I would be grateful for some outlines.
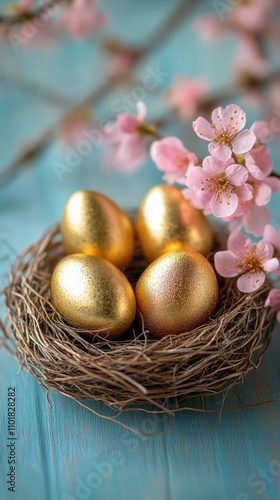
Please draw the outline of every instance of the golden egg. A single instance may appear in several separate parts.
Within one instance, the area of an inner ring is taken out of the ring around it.
[[[214,270],[206,258],[197,252],[191,251],[175,251],[164,254],[149,265],[142,274],[137,283],[135,291],[139,322],[144,320],[144,326],[152,336],[159,339],[169,334],[177,334],[187,332],[201,325],[208,320],[215,308],[218,298],[218,284]]]
[[[142,251],[147,260],[151,262],[166,252],[178,250],[194,250],[206,256],[209,254],[213,247],[213,235],[209,222],[202,212],[193,207],[188,200],[184,198],[180,189],[169,185],[158,185],[149,191],[143,201],[138,212],[136,223],[136,230]]]
[[[87,330],[102,330],[99,335],[112,339],[116,338],[127,330],[133,322],[136,311],[136,304],[133,290],[129,282],[118,268],[101,258],[79,254],[74,254],[64,257],[56,266],[51,277],[51,295],[54,306],[66,321],[75,327]]]
[[[100,257],[109,261],[119,268],[124,268],[129,266],[134,257],[135,245],[134,229],[129,219],[115,203],[105,196],[99,193],[92,191],[86,190],[76,192],[71,196],[67,202],[64,210],[60,227],[64,249],[67,254],[78,253]]]

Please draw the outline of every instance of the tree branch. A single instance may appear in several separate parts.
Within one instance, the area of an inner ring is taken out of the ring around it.
[[[12,15],[0,15],[0,25],[3,24],[10,26],[25,23],[34,19],[40,17],[40,15],[44,14],[46,10],[50,9],[55,6],[65,4],[69,4],[71,0],[47,0],[44,4],[29,12],[27,11],[20,12]]]
[[[73,107],[69,109],[60,117],[59,121],[41,135],[35,144],[28,146],[22,153],[22,154],[0,173],[0,184],[2,185],[12,178],[26,163],[30,161],[41,152],[55,136],[56,130],[70,113],[75,114],[85,107],[92,106],[103,98],[115,87],[123,83],[130,74],[131,70],[139,64],[148,53],[165,40],[186,17],[192,10],[198,6],[200,0],[194,2],[190,0],[183,0],[179,6],[174,10],[173,14],[169,16],[157,30],[147,43],[143,47],[139,49],[138,53],[128,70],[118,75],[114,75],[108,78],[108,80],[97,89],[83,99]],[[52,0],[45,5],[54,4],[56,0]]]

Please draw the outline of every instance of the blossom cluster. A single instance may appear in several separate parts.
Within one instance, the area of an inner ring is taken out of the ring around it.
[[[136,118],[126,113],[119,115],[114,123],[107,130],[107,141],[114,147],[112,157],[117,157],[124,170],[134,169],[143,160],[145,152],[145,141],[148,135],[152,140],[149,154],[156,165],[164,174],[163,179],[170,184],[177,183],[183,185],[182,193],[194,207],[223,220],[228,223],[231,230],[226,249],[215,253],[214,262],[217,273],[226,278],[237,277],[237,288],[244,293],[256,292],[264,283],[267,272],[280,275],[280,233],[270,223],[270,213],[267,206],[273,191],[280,191],[280,179],[273,174],[273,165],[269,150],[265,142],[269,135],[267,123],[263,121],[255,121],[250,128],[246,128],[246,113],[238,106],[232,103],[224,109],[220,107],[213,110],[210,122],[201,116],[193,122],[193,128],[198,137],[208,142],[208,155],[200,161],[197,154],[187,149],[179,138],[174,136],[160,137],[155,127],[146,123],[146,106],[140,101],[137,105],[138,113]],[[270,314],[276,313],[280,322],[280,289],[271,289],[264,306],[270,307]],[[260,239],[256,243],[243,233],[242,229]]]

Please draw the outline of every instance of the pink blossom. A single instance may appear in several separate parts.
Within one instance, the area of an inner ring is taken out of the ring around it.
[[[6,41],[4,40],[8,39],[8,38],[10,27],[8,24],[2,23],[0,25],[0,40]]]
[[[244,127],[246,122],[246,114],[239,106],[232,104],[223,109],[222,107],[216,108],[212,113],[212,123],[209,123],[205,118],[200,117],[195,121],[193,123],[194,130],[199,137],[207,141],[211,141],[208,147],[210,154],[222,161],[226,161],[231,158],[232,152],[236,154],[242,154],[252,149],[256,138],[254,132],[248,129],[241,131]]]
[[[270,222],[270,213],[266,206],[270,201],[272,193],[280,190],[280,180],[274,176],[270,176],[272,169],[272,162],[268,148],[263,141],[269,137],[269,131],[267,123],[263,121],[258,121],[252,125],[251,130],[255,133],[256,141],[253,147],[248,153],[244,154],[244,158],[240,161],[245,161],[245,165],[248,170],[250,175],[247,181],[252,192],[252,199],[247,201],[240,200],[236,212],[230,217],[223,219],[228,222],[231,221],[231,228],[241,228],[243,225],[246,232],[251,233],[258,237],[262,235],[265,227]]]
[[[266,26],[268,19],[267,15],[270,10],[275,6],[275,0],[252,0],[254,1],[241,2],[243,1],[237,2],[236,8],[232,8],[229,16],[231,23],[237,27],[242,29],[256,31],[260,30]]]
[[[269,150],[264,141],[268,139],[270,135],[270,131],[267,122],[263,121],[255,121],[249,129],[256,135],[256,140],[252,148],[249,152],[244,155],[245,160],[249,165],[253,162],[258,166],[262,173],[266,177],[270,175],[273,169],[273,165]]]
[[[10,4],[7,8],[7,12],[11,14],[19,14],[23,13],[28,12],[33,8],[34,4],[34,0],[22,0],[16,4]]]
[[[216,217],[227,217],[233,215],[237,208],[239,199],[246,202],[252,198],[252,193],[246,182],[249,176],[248,170],[244,166],[236,164],[228,165],[214,157],[208,156],[203,161],[202,167],[190,167],[187,172],[186,177],[186,185],[191,189],[195,191],[195,205],[199,208],[206,210],[210,210]]]
[[[144,159],[145,155],[144,139],[145,135],[145,125],[144,121],[146,114],[146,107],[144,103],[140,101],[136,103],[137,111],[137,118],[128,114],[122,114],[118,115],[116,122],[107,125],[104,131],[104,142],[112,146],[112,150],[107,154],[106,161],[107,166],[116,166],[120,171],[129,172],[135,171]]]
[[[251,202],[247,202],[247,207],[244,202],[243,210],[244,214],[241,220],[244,228],[246,232],[252,234],[256,237],[258,237],[262,235],[265,225],[269,223],[270,219],[270,213],[269,209],[265,206],[257,206],[254,202],[254,198]]]
[[[178,112],[179,116],[183,119],[189,118],[194,114],[196,110],[198,105],[201,101],[205,95],[207,90],[207,84],[204,80],[200,78],[194,79],[190,79],[184,76],[177,76],[172,84],[168,94],[167,98],[169,102]]]
[[[245,164],[250,174],[249,182],[252,188],[253,193],[254,203],[258,206],[263,206],[268,204],[271,198],[272,191],[275,183],[275,190],[277,190],[277,186],[280,181],[276,178],[270,177],[266,177],[252,159],[247,159]]]
[[[267,119],[269,124],[270,134],[270,138],[279,140],[280,134],[280,79],[276,79],[269,89],[269,96],[268,94],[269,102],[268,107],[270,111]],[[279,31],[279,46],[280,44],[280,29]]]
[[[31,10],[33,6],[34,3],[33,0],[21,0],[17,5],[18,8],[23,12],[27,12]]]
[[[245,231],[252,234],[257,237],[262,235],[265,227],[270,221],[270,213],[266,205],[269,203],[273,191],[280,191],[280,180],[275,177],[265,177],[261,170],[257,167],[253,161],[247,161],[246,166],[250,174],[246,184],[251,188],[252,199],[247,201],[239,200],[238,207],[235,213],[231,216],[223,219],[227,222],[231,222],[231,228],[240,228],[244,226]]]
[[[126,52],[119,52],[117,53],[112,55],[111,62],[110,60],[109,73],[108,71],[109,76],[114,76],[119,75],[126,72],[130,69],[134,62],[137,56],[133,53]]]
[[[237,282],[237,286],[239,290],[245,293],[253,292],[261,287],[265,280],[265,273],[274,272],[279,266],[279,262],[277,258],[273,257],[273,246],[268,242],[262,239],[259,243],[254,243],[243,234],[237,231],[233,231],[229,236],[226,251],[217,251],[214,257],[215,268],[220,275],[224,277],[232,277],[239,276]]]
[[[151,146],[150,151],[151,158],[160,170],[165,172],[163,179],[172,184],[176,182],[185,185],[185,175],[188,168],[197,164],[198,162],[198,158],[196,154],[188,150],[183,144],[181,140],[176,137],[167,137],[160,140],[154,141]]]
[[[278,115],[278,122],[279,122],[279,118],[280,100],[280,79],[276,79],[272,84],[269,90],[269,96],[271,108],[273,108],[272,111],[275,111]],[[278,124],[278,133],[279,131],[279,123]]]
[[[196,30],[199,34],[201,38],[208,42],[211,42],[216,40],[225,32],[227,27],[222,23],[216,15],[204,15],[197,17],[194,23]]]
[[[280,231],[278,231],[271,225],[269,224],[265,226],[263,233],[263,237],[264,239],[272,244],[274,248],[274,256],[280,259]],[[277,269],[277,274],[280,274],[280,266],[278,270]]]
[[[82,38],[89,35],[98,28],[102,26],[106,23],[107,19],[105,14],[94,10],[96,2],[95,0],[73,0],[70,6],[64,12],[61,18],[61,24],[66,27],[71,35],[76,38]]]
[[[249,34],[243,35],[239,38],[239,42],[237,46],[236,52],[236,56],[234,57],[233,64],[235,72],[241,76],[245,75],[249,75],[258,78],[263,78],[267,76],[270,72],[270,66],[266,58],[264,58],[262,54],[256,41],[255,36]]]
[[[277,252],[277,256],[279,256],[280,258],[280,231],[277,231],[272,225],[268,224],[265,228],[263,233],[263,237],[265,240],[270,242],[274,247]]]
[[[81,141],[85,141],[87,136],[87,132],[93,128],[89,112],[87,110],[82,112],[69,114],[69,116],[63,120],[60,128],[59,135],[63,141],[69,144],[78,145]]]
[[[276,318],[279,323],[280,323],[280,290],[275,288],[274,288],[270,290],[270,291],[265,302],[265,307],[269,307],[270,309],[268,317],[270,319],[276,312]]]
[[[260,236],[264,229],[265,225],[269,223],[270,217],[269,210],[264,208],[270,201],[272,193],[280,190],[280,179],[273,176],[266,176],[255,163],[252,155],[249,155],[246,159],[246,166],[250,174],[248,182],[251,187],[253,196],[251,201],[248,202],[247,207],[244,203],[243,210],[244,214],[243,219],[244,228],[248,232],[252,233],[256,236]]]

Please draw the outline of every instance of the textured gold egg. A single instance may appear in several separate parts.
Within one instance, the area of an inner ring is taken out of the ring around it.
[[[64,210],[60,227],[61,231],[64,248],[67,254],[76,253],[82,253],[103,258],[109,261],[121,269],[129,266],[133,259],[135,248],[135,240],[133,227],[129,219],[115,203],[105,196],[99,193],[92,191],[86,190],[76,192],[69,198]]]
[[[152,336],[159,339],[169,334],[177,334],[187,332],[199,326],[208,320],[215,308],[218,298],[218,284],[214,270],[206,258],[195,251],[175,251],[164,254],[149,265],[142,274],[137,283],[135,291],[139,320],[144,320],[145,329],[149,330]]]
[[[97,257],[80,254],[73,254],[60,260],[54,269],[51,281],[51,295],[54,306],[64,319],[74,326],[87,330],[102,330],[99,335],[112,339],[116,338],[127,330],[134,320],[136,309],[135,297],[132,287],[120,270],[110,263]]]
[[[177,250],[194,250],[206,256],[209,254],[213,247],[213,235],[209,222],[202,212],[194,208],[183,196],[180,189],[167,185],[158,185],[149,191],[143,201],[139,209],[136,222],[136,230],[143,253],[148,261],[152,262],[154,259],[167,252]]]

